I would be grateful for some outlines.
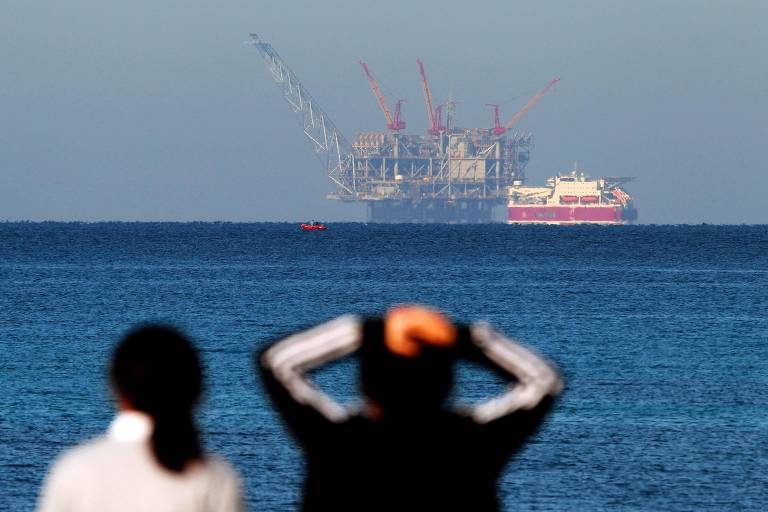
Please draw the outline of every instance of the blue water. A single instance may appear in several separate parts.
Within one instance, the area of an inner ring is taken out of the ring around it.
[[[567,391],[539,435],[512,461],[499,489],[507,508],[518,510],[762,510],[768,495],[768,227],[660,226],[612,227],[429,226],[335,225],[327,232],[306,233],[289,224],[0,224],[0,441],[0,510],[31,510],[47,467],[60,450],[103,432],[113,413],[103,373],[110,349],[125,329],[143,320],[163,320],[181,326],[197,340],[208,369],[209,390],[201,413],[206,445],[231,460],[243,477],[251,510],[281,510],[294,508],[301,479],[301,457],[270,409],[252,369],[253,350],[276,335],[348,312],[376,313],[396,302],[422,302],[442,308],[459,320],[485,319],[550,356],[561,366],[568,379]],[[317,377],[331,393],[345,400],[355,399],[353,364],[340,364]],[[465,400],[477,399],[495,386],[479,371],[463,368],[458,395]]]

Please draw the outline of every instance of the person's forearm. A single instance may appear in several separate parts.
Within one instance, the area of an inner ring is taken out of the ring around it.
[[[361,345],[361,321],[357,316],[347,315],[308,330],[290,336],[270,347],[261,357],[262,368],[272,376],[278,385],[285,389],[292,399],[299,404],[311,406],[330,420],[335,422],[342,421],[348,417],[348,411],[312,385],[305,376],[305,372],[331,360],[339,358],[356,350]]]
[[[483,355],[489,361],[513,379],[515,383],[505,394],[482,403],[475,407],[472,413],[473,418],[479,423],[486,423],[519,410],[532,410],[547,396],[553,397],[559,394],[563,385],[562,379],[556,369],[544,359],[528,349],[495,331],[487,324],[481,323],[472,325],[470,341]]]

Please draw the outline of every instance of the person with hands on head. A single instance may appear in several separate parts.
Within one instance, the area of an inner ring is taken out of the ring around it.
[[[362,319],[349,315],[290,336],[262,350],[258,360],[267,389],[275,405],[305,453],[306,469],[302,510],[499,510],[496,483],[508,460],[538,428],[562,388],[562,380],[555,368],[541,357],[484,324],[454,325],[438,312],[418,305],[392,308],[383,319]],[[505,376],[512,384],[504,394],[475,406],[468,415],[448,409],[446,402],[452,387],[454,363],[459,358],[475,361]],[[308,380],[306,373],[313,368],[357,351],[359,356],[361,385],[367,407],[354,413],[331,399]]]

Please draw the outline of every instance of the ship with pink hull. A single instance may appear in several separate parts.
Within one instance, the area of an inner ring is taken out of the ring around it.
[[[509,189],[508,224],[604,224],[608,225],[629,224],[637,219],[637,211],[633,205],[633,199],[623,187],[633,178],[609,177],[591,178],[575,169],[569,173],[549,178],[543,187],[524,187],[522,181],[515,181]]]

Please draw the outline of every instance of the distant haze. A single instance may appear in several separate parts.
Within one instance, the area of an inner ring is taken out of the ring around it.
[[[454,97],[460,126],[490,126],[492,116],[487,103],[501,103],[502,118],[509,119],[535,91],[557,75],[563,79],[516,127],[534,133],[535,146],[527,172],[530,185],[577,165],[590,175],[636,176],[629,189],[636,197],[641,223],[768,223],[768,160],[764,150],[768,136],[768,2],[762,0],[729,2],[692,0],[628,2],[586,0],[577,2],[453,1],[228,1],[75,0],[32,2],[5,1],[0,24],[0,220],[305,220],[364,220],[365,207],[325,200],[332,186],[254,48],[243,44],[254,31],[273,44],[349,139],[358,131],[384,130],[384,120],[356,61],[362,58],[370,65],[390,103],[401,96],[409,132],[425,132],[427,124],[415,60],[423,59],[437,102]]]

